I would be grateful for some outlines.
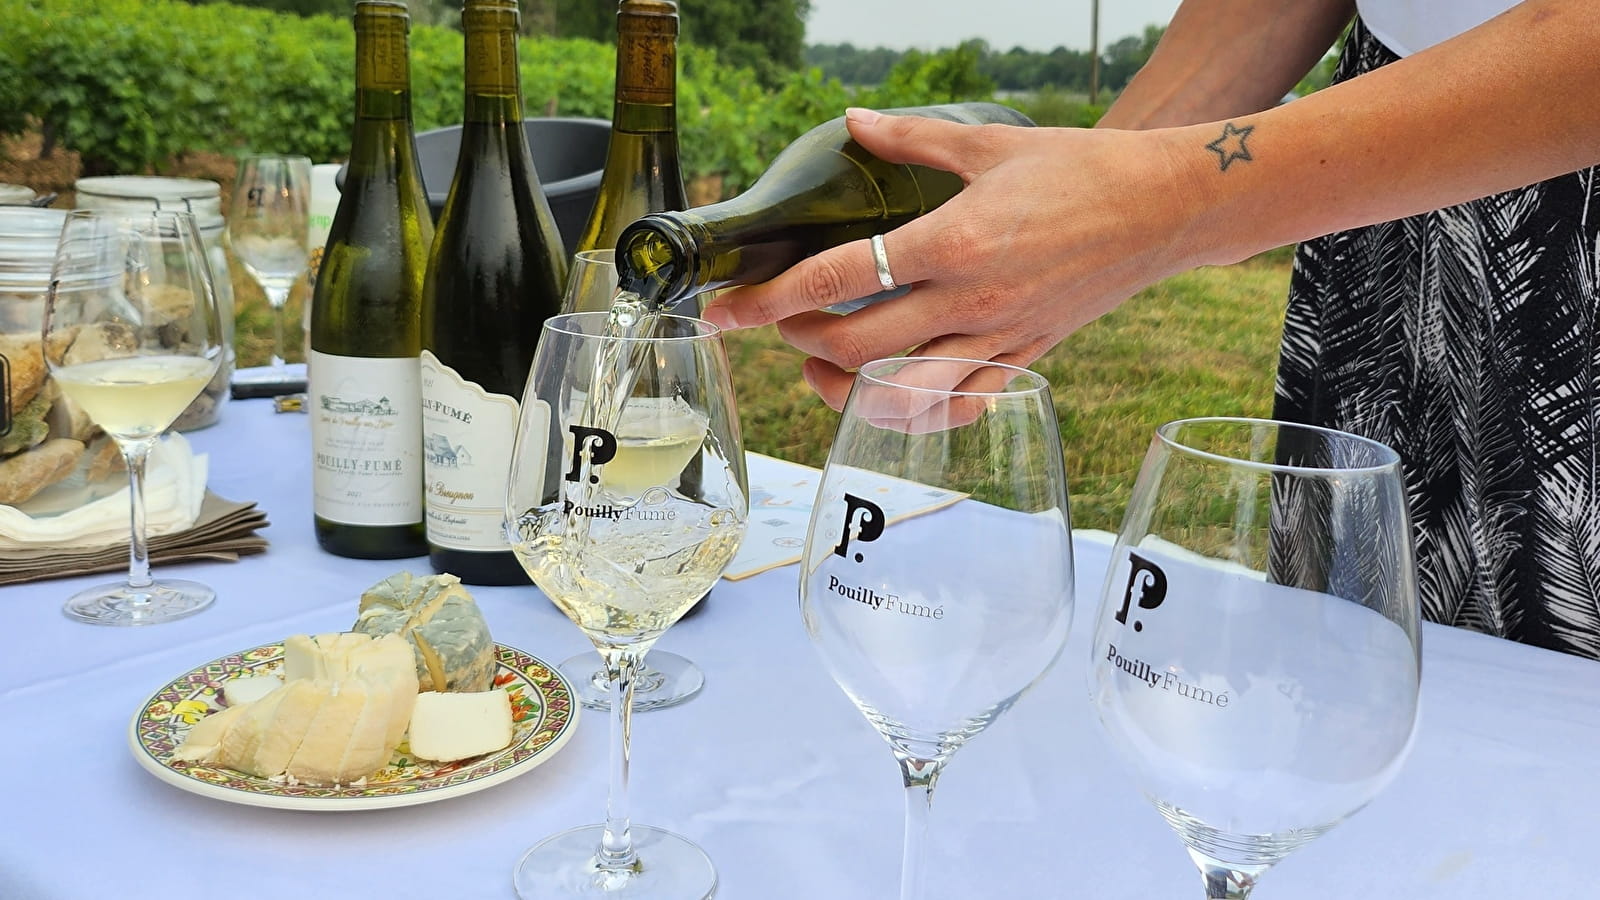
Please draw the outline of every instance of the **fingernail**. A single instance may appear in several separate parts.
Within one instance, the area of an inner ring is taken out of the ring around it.
[[[848,107],[845,113],[846,119],[851,122],[869,126],[875,124],[883,116],[879,112],[871,109],[859,107]]]

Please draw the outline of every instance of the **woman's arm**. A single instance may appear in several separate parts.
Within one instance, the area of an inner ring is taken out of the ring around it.
[[[905,351],[1030,363],[1075,330],[1155,281],[1197,265],[1233,262],[1269,248],[1342,229],[1413,214],[1538,181],[1600,161],[1600,0],[1529,0],[1449,42],[1289,104],[1208,124],[1141,130],[981,127],[852,111],[851,134],[884,159],[939,167],[960,174],[969,187],[939,209],[887,234],[887,254],[896,281],[915,286],[909,294],[840,318],[817,309],[879,288],[868,242],[858,241],[816,255],[765,284],[727,291],[706,307],[708,319],[739,328],[778,322],[783,337],[809,355],[804,375],[832,407],[842,406],[856,365]]]
[[[1175,130],[1184,166],[1202,173],[1195,186],[1207,197],[1197,223],[1203,230],[1231,224],[1204,254],[1207,262],[1230,262],[1268,248],[1340,230],[1420,213],[1522,186],[1600,163],[1600,3],[1595,0],[1530,0],[1449,41],[1274,110],[1226,122]],[[1252,159],[1224,167],[1224,156],[1199,149],[1230,130],[1253,129],[1245,142]]]
[[[1173,17],[1155,51],[1102,118],[1099,127],[1147,129],[1205,122],[1252,113],[1275,106],[1327,52],[1354,14],[1354,0],[1185,0]]]

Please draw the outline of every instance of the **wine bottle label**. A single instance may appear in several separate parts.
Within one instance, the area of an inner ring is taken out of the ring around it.
[[[518,88],[516,30],[496,30],[479,26],[467,30],[465,41],[464,83],[467,93],[506,94],[514,93]]]
[[[310,355],[308,388],[314,458],[313,479],[315,513],[322,518],[343,524],[382,526],[414,524],[422,520],[421,415],[418,365],[415,358],[376,358],[340,356],[313,350]]]
[[[424,462],[424,499],[428,542],[451,550],[494,551],[509,549],[503,528],[507,482],[519,413],[519,402],[512,397],[488,391],[464,378],[426,349],[420,357]],[[536,452],[540,458],[526,461],[526,471],[543,472],[545,442],[533,441],[524,446],[525,452]],[[542,423],[529,423],[527,427],[548,432],[548,404],[538,400],[525,414],[543,417]]]

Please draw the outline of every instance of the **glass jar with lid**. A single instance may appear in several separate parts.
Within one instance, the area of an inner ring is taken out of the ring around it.
[[[194,430],[216,422],[228,397],[235,364],[234,347],[234,298],[229,262],[224,246],[225,224],[219,183],[205,179],[146,176],[97,176],[78,179],[75,183],[77,208],[136,211],[162,209],[186,210],[193,214],[208,255],[224,334],[224,357],[216,375],[197,399],[176,421],[174,428],[180,431]]]
[[[109,495],[127,484],[116,445],[62,396],[49,377],[42,346],[43,314],[56,248],[66,215],[63,210],[0,205],[0,504],[13,506],[34,517],[53,515]]]

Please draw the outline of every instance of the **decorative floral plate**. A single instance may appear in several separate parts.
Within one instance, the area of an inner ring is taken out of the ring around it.
[[[131,724],[129,739],[136,760],[157,777],[186,791],[229,802],[286,809],[333,811],[369,809],[420,804],[471,793],[523,775],[558,751],[572,734],[579,712],[570,682],[554,667],[524,652],[497,643],[498,663],[494,684],[510,693],[513,715],[512,743],[500,751],[445,764],[412,757],[403,742],[388,766],[367,777],[364,784],[335,787],[294,785],[171,757],[194,723],[223,707],[223,684],[233,677],[271,675],[282,667],[282,644],[270,644],[227,656],[178,676],[142,703]]]

